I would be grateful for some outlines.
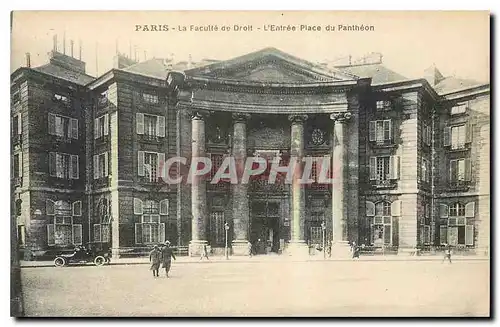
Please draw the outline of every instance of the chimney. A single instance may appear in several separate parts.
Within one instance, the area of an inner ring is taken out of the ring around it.
[[[72,40],[70,40],[70,53],[71,57],[74,57],[73,48],[74,50],[74,41]]]
[[[63,54],[66,54],[66,35],[64,31],[63,36]]]
[[[444,79],[443,75],[441,73],[434,64],[431,67],[427,68],[424,72],[424,78],[428,81],[430,85],[434,87],[437,84],[442,80]]]
[[[187,69],[191,69],[192,67],[192,56],[193,55],[189,54],[188,59]]]
[[[26,54],[26,67],[30,68],[31,66],[30,58],[30,54],[28,51]]]
[[[350,54],[348,57],[348,64],[351,65],[352,63],[352,57]]]
[[[80,39],[79,41],[79,60],[81,60],[82,54],[82,43]]]

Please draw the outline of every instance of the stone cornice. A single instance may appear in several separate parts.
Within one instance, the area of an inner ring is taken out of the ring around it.
[[[58,87],[75,91],[85,91],[85,86],[48,74],[26,67],[21,67],[11,74],[11,84],[16,83],[30,79],[43,83],[50,83]]]
[[[215,111],[230,112],[264,114],[309,114],[332,113],[338,111],[345,111],[349,108],[347,103],[326,103],[311,105],[290,105],[284,106],[262,105],[258,105],[250,103],[246,104],[240,103],[234,103],[215,101],[198,101],[194,100],[194,102],[180,101],[177,106],[179,110],[195,108],[202,110]]]
[[[118,81],[127,82],[135,84],[143,84],[154,87],[167,88],[166,79],[163,79],[155,77],[151,77],[140,74],[130,72],[118,69],[112,69],[99,77],[85,86],[91,90],[92,90],[100,86],[111,82],[112,81]]]
[[[477,87],[470,88],[464,89],[450,93],[441,95],[441,96],[445,101],[449,101],[458,100],[462,98],[471,97],[490,94],[490,84],[485,84]]]

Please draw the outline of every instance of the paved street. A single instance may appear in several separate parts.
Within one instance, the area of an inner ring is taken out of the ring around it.
[[[97,267],[89,266],[22,268],[22,275],[25,310],[27,316],[262,316],[339,316],[412,315],[422,316],[437,315],[486,316],[489,311],[489,261],[458,261],[452,264],[442,264],[438,261],[374,261],[286,262],[282,261],[230,262],[174,263],[170,278],[161,277],[154,279],[147,265],[121,265]]]

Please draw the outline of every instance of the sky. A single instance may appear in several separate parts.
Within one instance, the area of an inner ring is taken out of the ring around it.
[[[135,52],[140,60],[153,57],[162,58],[174,55],[176,61],[188,60],[190,54],[194,62],[206,58],[224,60],[268,47],[274,47],[308,61],[319,62],[349,55],[355,58],[374,52],[382,52],[384,64],[389,68],[409,78],[421,78],[426,68],[434,64],[444,75],[472,79],[483,82],[489,82],[490,42],[488,12],[362,12],[338,12],[331,11],[291,12],[206,12],[102,11],[88,12],[25,11],[14,12],[11,33],[11,72],[25,64],[25,53],[30,52],[32,68],[48,62],[48,52],[52,49],[53,35],[58,34],[58,50],[62,52],[64,35],[66,40],[66,53],[69,54],[70,39],[75,40],[74,56],[78,57],[80,41],[82,45],[82,58],[87,64],[87,73],[91,75],[102,74],[112,68],[117,46],[120,52],[129,54],[132,45],[132,58]],[[321,26],[323,31],[263,31],[271,25]],[[325,31],[327,25],[338,27],[339,24],[348,25],[374,25],[374,31]],[[136,31],[136,25],[169,25],[169,31]],[[217,32],[189,32],[190,25],[219,27]],[[234,25],[252,26],[252,31],[234,31]],[[230,26],[232,31],[221,31],[221,26]],[[179,26],[186,26],[187,32],[178,31]]]

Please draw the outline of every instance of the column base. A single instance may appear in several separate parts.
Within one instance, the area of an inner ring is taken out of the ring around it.
[[[248,256],[249,254],[249,242],[245,240],[237,240],[232,242],[232,255],[237,256]]]
[[[207,245],[207,251],[210,256],[210,247],[208,246],[208,242],[203,240],[197,240],[195,241],[190,241],[190,243],[188,249],[189,256],[193,257],[194,256],[201,256],[202,251],[202,247],[203,245]]]
[[[336,259],[343,259],[352,258],[353,252],[352,254],[351,247],[348,241],[340,241],[333,243],[331,249],[331,253],[327,256]]]
[[[111,251],[111,257],[114,259],[119,259],[120,257],[120,252],[119,248],[112,248]]]
[[[309,252],[309,248],[308,244],[304,241],[295,241],[297,242],[292,242],[288,243],[284,254],[295,258],[307,258],[310,256]]]

